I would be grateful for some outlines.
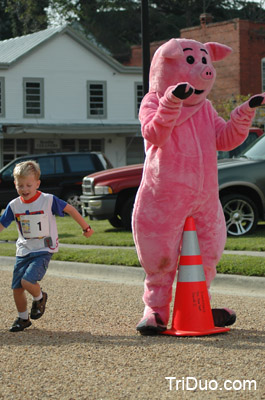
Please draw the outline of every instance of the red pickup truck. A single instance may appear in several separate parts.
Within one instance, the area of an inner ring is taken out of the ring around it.
[[[142,176],[143,164],[139,164],[106,170],[104,174],[100,173],[94,173],[83,178],[82,191],[83,193],[80,198],[82,207],[82,212],[83,216],[89,215],[92,219],[96,219],[100,220],[104,219],[108,219],[111,224],[117,228],[121,227],[130,230],[131,228],[131,215],[136,193],[138,189]]]
[[[142,176],[143,164],[133,165],[110,169],[94,173],[83,178],[82,189],[82,194],[80,198],[83,216],[90,216],[90,218],[99,220],[108,219],[112,226],[129,230],[131,229],[131,216],[136,193],[138,189]],[[253,141],[263,133],[262,129],[254,128],[250,130],[250,135],[246,141]],[[222,174],[219,167],[219,175]],[[226,187],[226,195],[228,190]]]

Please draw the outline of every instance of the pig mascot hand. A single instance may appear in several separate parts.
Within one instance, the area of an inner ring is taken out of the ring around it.
[[[255,108],[264,103],[264,94],[253,96],[250,100],[233,110],[229,121],[225,122],[217,113],[207,97],[213,86],[216,75],[212,62],[221,60],[229,55],[232,50],[227,46],[213,42],[203,44],[193,40],[179,39],[171,39],[157,50],[152,61],[150,71],[150,89],[142,102],[139,115],[145,144],[146,156],[142,180],[136,197],[132,222],[134,239],[139,259],[146,273],[143,301],[145,305],[144,314],[136,329],[142,334],[156,334],[166,329],[168,323],[172,296],[172,287],[176,272],[185,220],[189,216],[194,217],[208,290],[216,274],[216,266],[223,252],[226,239],[226,226],[218,192],[218,180],[216,151],[221,150],[226,151],[235,148],[245,140],[255,114]],[[224,326],[234,324],[236,317],[235,313],[227,308],[213,309],[214,322],[216,326]]]

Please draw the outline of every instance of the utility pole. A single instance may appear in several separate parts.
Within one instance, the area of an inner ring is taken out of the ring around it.
[[[150,52],[149,31],[149,19],[148,0],[141,0],[141,21],[142,43],[142,57],[143,79],[143,93],[144,95],[148,92],[149,88],[149,80],[150,58]]]

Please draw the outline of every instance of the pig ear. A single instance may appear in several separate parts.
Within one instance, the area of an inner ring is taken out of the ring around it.
[[[211,60],[214,61],[218,61],[223,59],[227,56],[232,52],[232,48],[229,47],[225,45],[215,42],[209,42],[204,44],[207,50],[210,54]]]
[[[167,58],[172,58],[172,59],[177,57],[183,55],[183,50],[181,46],[177,40],[176,39],[172,39],[170,40],[162,46],[161,52],[161,56]]]

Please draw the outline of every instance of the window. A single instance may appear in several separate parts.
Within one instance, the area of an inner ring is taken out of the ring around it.
[[[14,159],[18,157],[23,156],[29,153],[30,151],[30,145],[31,139],[3,139],[3,165],[5,165]]]
[[[79,139],[78,142],[78,146],[77,150],[81,152],[84,151],[94,151],[103,152],[104,150],[104,139]]]
[[[138,115],[140,106],[143,96],[143,84],[138,82],[136,82],[135,85],[135,115],[137,119],[138,117]]]
[[[23,87],[24,113],[24,117],[43,118],[44,116],[44,78],[23,78]]]
[[[50,175],[61,173],[62,175],[64,172],[62,160],[62,157],[58,156],[57,157],[51,156],[47,156],[49,157],[37,158],[37,162],[39,163],[41,171],[41,176]]]
[[[87,82],[87,92],[88,100],[87,98],[88,108],[88,118],[105,118],[107,117],[106,102],[106,82]]]
[[[95,151],[104,152],[104,139],[62,139],[61,142],[61,151],[66,152],[76,152],[74,151],[82,152]]]
[[[127,165],[142,163],[144,162],[145,157],[144,146],[144,142],[142,137],[137,137],[133,136],[135,137],[127,137],[126,140],[126,159]]]
[[[63,152],[72,152],[76,151],[76,143],[75,139],[62,139],[61,144],[61,148]]]
[[[70,171],[74,173],[75,172],[95,171],[95,167],[91,156],[88,154],[84,154],[80,155],[72,155],[67,157],[68,162],[70,169]]]
[[[0,77],[0,117],[4,117],[5,115],[5,79],[4,77]]]
[[[90,142],[90,150],[92,151],[96,151],[103,152],[104,150],[104,139],[91,139]]]
[[[265,58],[263,58],[261,62],[261,66],[262,82],[262,92],[264,92],[265,90]]]

